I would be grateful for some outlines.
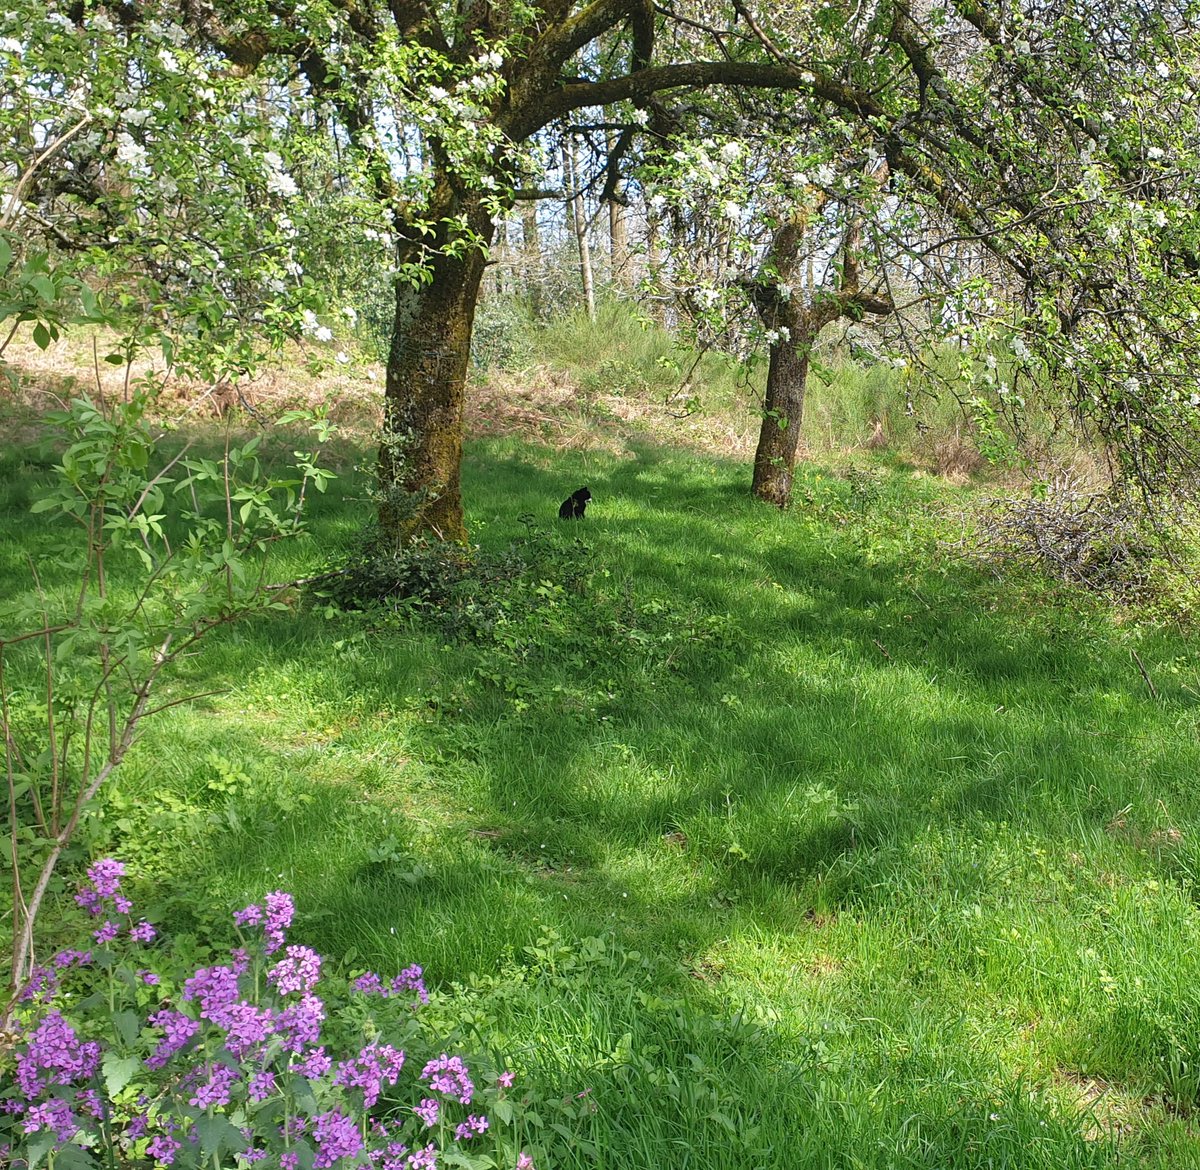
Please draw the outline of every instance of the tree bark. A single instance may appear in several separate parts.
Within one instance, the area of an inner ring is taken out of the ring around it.
[[[536,202],[530,199],[521,206],[523,264],[525,289],[530,311],[536,319],[541,315],[542,303],[542,263]]]
[[[427,530],[443,540],[463,542],[466,538],[460,485],[466,376],[476,303],[485,269],[486,250],[495,228],[479,200],[466,207],[456,205],[437,221],[443,224],[452,212],[462,213],[483,245],[464,248],[459,255],[447,255],[441,229],[430,243],[432,251],[427,260],[433,279],[417,287],[401,282],[396,285],[396,305],[386,379],[383,430],[379,459],[379,532],[384,548],[397,549],[418,533]]]
[[[582,192],[578,187],[578,165],[575,153],[575,144],[564,141],[562,150],[564,181],[569,194],[568,219],[577,241],[582,288],[589,320],[595,321],[594,284],[585,204]]]
[[[752,492],[755,497],[781,508],[790,504],[795,464],[797,459],[812,338],[805,335],[798,321],[792,328],[791,339],[777,341],[771,345],[762,423],[754,463]]]

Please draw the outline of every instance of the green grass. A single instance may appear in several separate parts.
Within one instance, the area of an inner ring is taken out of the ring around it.
[[[1035,581],[1003,581],[957,560],[942,544],[967,493],[881,460],[876,494],[815,463],[800,468],[796,508],[781,514],[747,498],[748,468],[646,442],[628,457],[531,447],[508,438],[472,447],[463,484],[473,539],[495,553],[528,534],[522,513],[538,518],[532,572],[500,619],[472,641],[404,620],[382,628],[309,609],[216,634],[172,684],[173,692],[223,691],[150,722],[88,834],[88,849],[127,857],[140,877],[139,902],[174,932],[201,931],[270,888],[292,889],[299,905],[297,940],[383,971],[418,961],[443,993],[430,1010],[460,1024],[469,1042],[502,1049],[534,1092],[543,1167],[1037,1168],[1200,1165],[1194,1110],[1200,1102],[1200,736],[1200,677],[1191,643]],[[0,463],[0,591],[26,589],[28,556],[46,565],[57,536],[25,511],[42,470],[10,451]],[[370,509],[350,474],[318,502],[311,537],[283,553],[274,575],[305,572],[347,542]],[[583,524],[554,522],[557,501],[582,482],[595,494]],[[584,585],[555,590],[562,565],[577,565]],[[1130,656],[1135,649],[1158,689],[1153,699]]]

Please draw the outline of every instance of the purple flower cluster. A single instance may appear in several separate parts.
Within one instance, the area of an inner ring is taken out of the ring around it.
[[[386,985],[379,975],[373,972],[367,972],[355,979],[353,983],[355,990],[368,995],[374,995],[386,998],[398,995],[405,991],[415,991],[421,1003],[428,1004],[429,998],[423,979],[423,968],[415,963],[398,974]]]
[[[84,1042],[54,1003],[61,972],[92,962],[91,952],[64,950],[36,972],[23,998],[33,1019],[15,1053],[17,1075],[12,1089],[0,1088],[0,1165],[22,1152],[26,1136],[48,1130],[60,1147],[75,1143],[95,1150],[105,1140],[96,1124],[100,1118],[127,1155],[167,1168],[200,1150],[199,1114],[255,1106],[281,1095],[287,1120],[281,1128],[256,1129],[251,1108],[238,1163],[299,1170],[301,1155],[292,1147],[299,1138],[311,1147],[311,1170],[332,1170],[350,1163],[376,1170],[437,1170],[445,1142],[468,1142],[490,1131],[488,1116],[458,1109],[471,1104],[476,1090],[464,1060],[444,1052],[423,1067],[419,1078],[427,1095],[408,1111],[387,1103],[388,1121],[374,1115],[386,1089],[397,1085],[406,1061],[405,1051],[374,1038],[344,1059],[334,1059],[320,1043],[327,1005],[315,992],[322,978],[322,956],[306,946],[285,945],[295,910],[291,896],[277,890],[233,915],[237,927],[261,930],[261,942],[235,950],[229,963],[196,968],[180,984],[168,973],[163,982],[168,995],[146,1019],[159,1036],[144,1065],[150,1080],[136,1107],[106,1101],[99,1043]],[[155,929],[144,919],[125,930],[117,919],[132,907],[119,893],[125,865],[107,858],[88,867],[88,885],[76,896],[79,904],[101,921],[93,936],[103,945],[127,935],[127,950],[155,939]],[[353,981],[358,992],[383,998],[412,995],[428,1003],[421,966],[412,965],[387,982],[371,971]],[[160,984],[156,971],[126,967],[145,988]],[[321,1105],[297,1108],[298,1077],[314,1082],[302,1092]],[[274,993],[265,1006],[257,1001],[265,966],[265,983]],[[515,1074],[503,1071],[495,1082],[500,1091],[511,1088]],[[411,1148],[413,1133],[436,1139],[423,1147]],[[83,1012],[101,997],[72,1006]],[[521,1170],[532,1170],[532,1162],[522,1155]],[[16,1138],[16,1146],[3,1146],[6,1134]],[[123,995],[133,995],[134,984],[125,982]],[[277,955],[274,963],[262,964],[262,955]]]
[[[355,1121],[336,1109],[317,1116],[314,1120],[313,1134],[317,1144],[317,1152],[313,1162],[314,1170],[332,1166],[340,1157],[352,1158],[357,1156],[363,1147],[363,1141]]]
[[[319,980],[322,961],[321,956],[309,948],[295,945],[286,947],[286,956],[267,971],[268,981],[274,984],[279,994],[284,995],[296,992],[309,992]]]
[[[75,1031],[57,1009],[51,1009],[29,1035],[24,1051],[17,1059],[17,1083],[26,1100],[32,1101],[51,1085],[63,1086],[90,1079],[98,1068],[101,1054],[99,1043],[80,1041]]]
[[[456,1127],[454,1135],[456,1141],[464,1141],[482,1134],[489,1129],[489,1121],[486,1116],[474,1115],[468,1115],[465,1121],[461,1123]]]
[[[377,1102],[384,1084],[395,1085],[405,1060],[405,1053],[389,1045],[370,1044],[362,1049],[356,1059],[338,1062],[333,1083],[346,1087],[362,1089],[364,1096],[364,1106],[369,1109]]]
[[[132,909],[132,902],[120,892],[120,882],[126,871],[124,863],[112,859],[103,859],[92,864],[87,871],[88,883],[75,896],[75,902],[95,917],[113,914],[128,915]],[[112,942],[120,935],[122,924],[107,916],[105,920],[93,933],[94,942],[102,946]],[[139,942],[148,943],[156,937],[156,931],[147,921],[143,920],[129,928],[130,937]]]
[[[294,902],[290,894],[279,890],[267,894],[262,905],[253,904],[233,913],[233,920],[238,927],[251,926],[262,926],[265,941],[264,950],[266,954],[272,954],[284,944],[286,931],[290,927],[294,914]]]
[[[442,1053],[439,1057],[428,1062],[420,1075],[422,1080],[426,1080],[433,1090],[455,1099],[466,1105],[470,1105],[474,1091],[474,1086],[469,1076],[467,1068],[461,1058]]]

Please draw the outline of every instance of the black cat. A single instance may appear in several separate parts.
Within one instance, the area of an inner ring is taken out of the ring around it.
[[[562,503],[559,509],[559,518],[563,520],[570,519],[583,519],[587,503],[593,498],[589,490],[586,486],[577,490]]]

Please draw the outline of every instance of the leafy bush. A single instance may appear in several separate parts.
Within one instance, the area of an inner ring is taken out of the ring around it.
[[[526,517],[527,534],[496,553],[419,540],[392,554],[367,541],[346,566],[325,576],[319,593],[330,608],[362,612],[378,631],[409,625],[435,629],[446,640],[470,642],[475,648],[472,685],[501,693],[519,712],[547,699],[567,708],[591,710],[635,686],[650,685],[663,674],[683,669],[696,654],[725,653],[742,638],[734,620],[728,614],[708,614],[676,597],[639,599],[595,562],[589,548],[578,537],[540,530]]]
[[[32,1170],[43,1163],[64,1170],[128,1162],[166,1167],[244,1168],[259,1162],[285,1170],[324,1170],[368,1164],[382,1170],[426,1170],[440,1164],[482,1170],[498,1166],[532,1170],[532,1159],[519,1149],[520,1103],[510,1095],[516,1075],[482,1059],[483,1085],[464,1059],[422,1023],[415,1009],[429,998],[417,965],[386,981],[372,971],[347,982],[309,948],[286,943],[295,903],[279,890],[233,914],[239,942],[222,962],[191,968],[173,947],[155,945],[156,931],[146,920],[134,921],[133,904],[121,891],[124,864],[108,858],[92,865],[76,901],[99,921],[90,950],[61,950],[25,987],[7,1048],[0,1052],[0,1159],[16,1170]]]

